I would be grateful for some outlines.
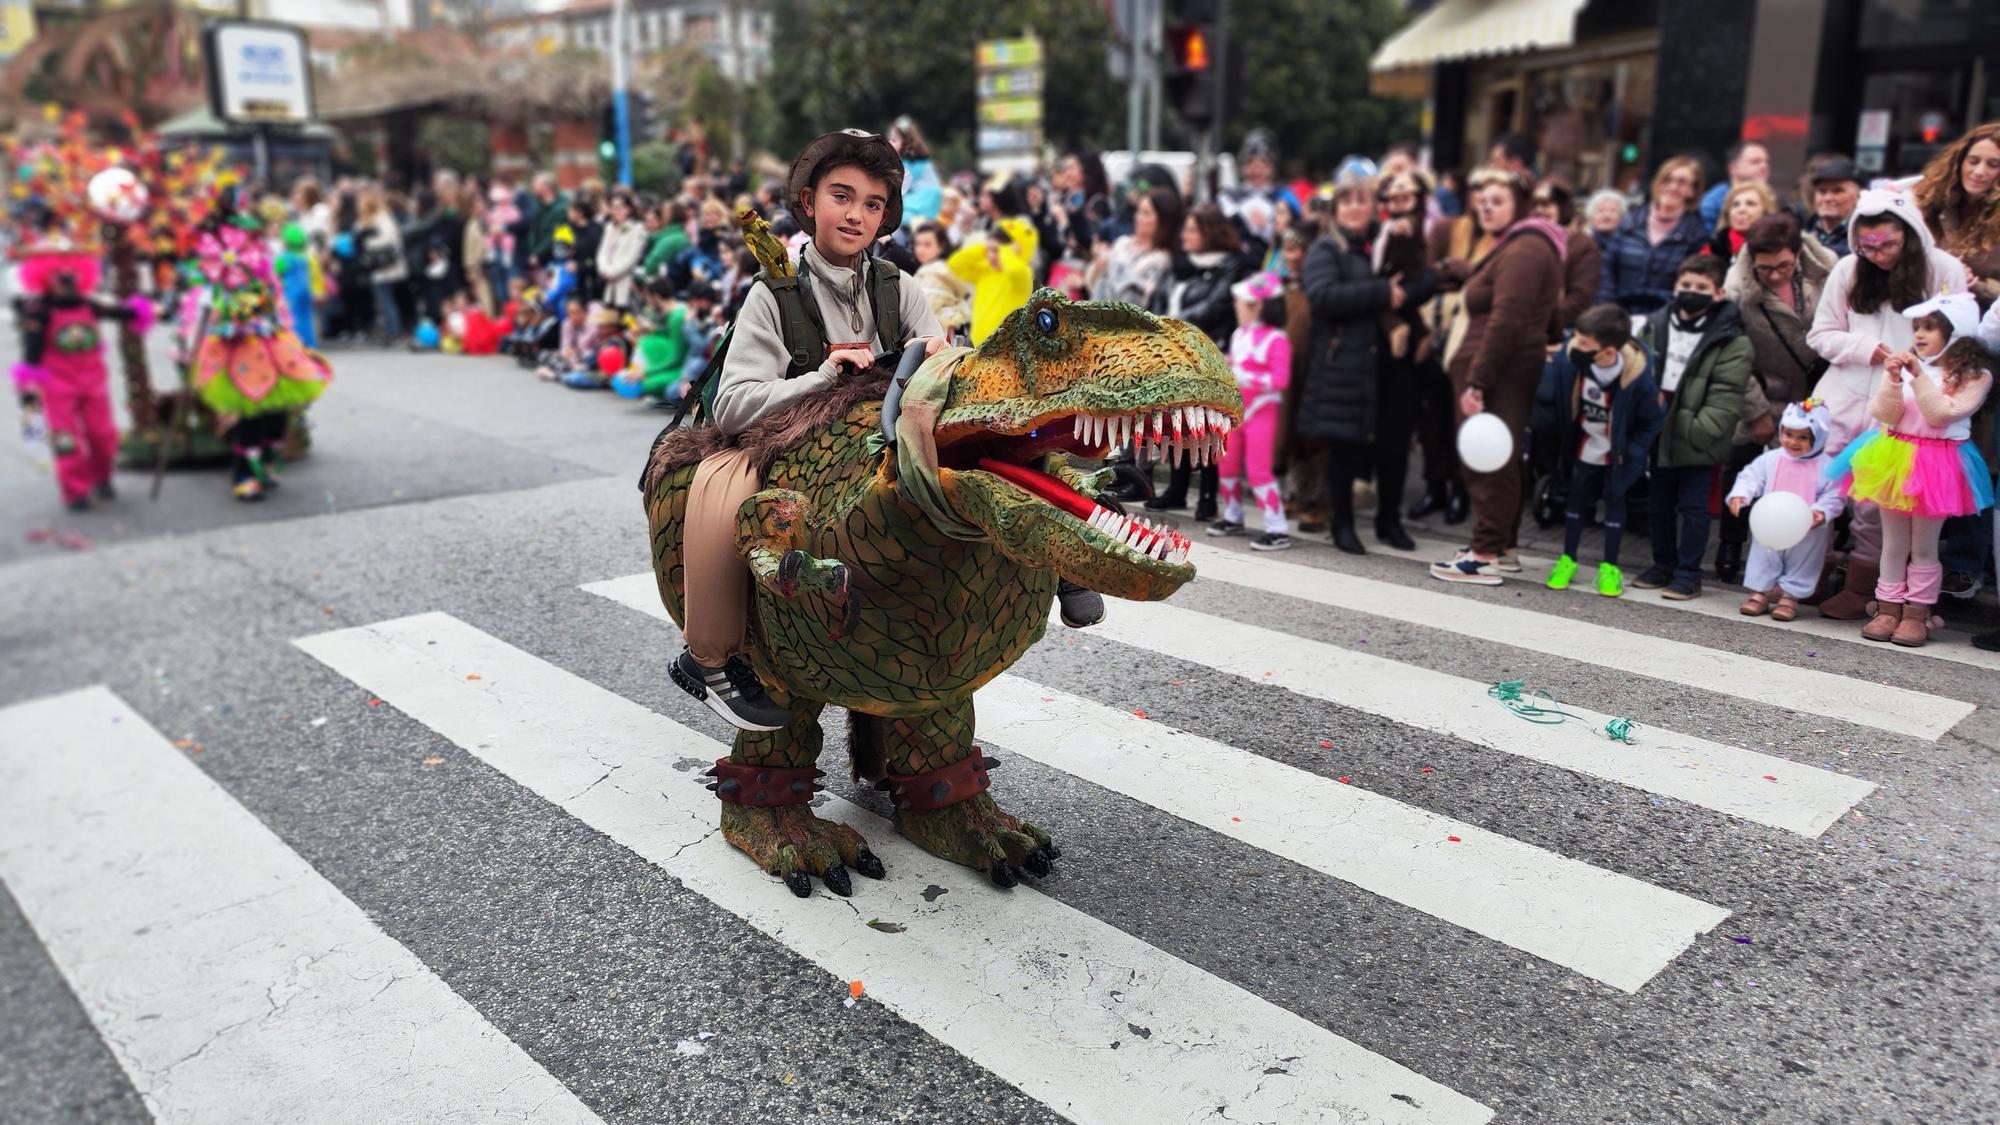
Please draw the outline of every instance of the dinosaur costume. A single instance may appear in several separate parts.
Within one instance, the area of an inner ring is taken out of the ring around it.
[[[935,854],[983,871],[1005,888],[1020,870],[1046,875],[1058,851],[1045,831],[1002,811],[988,794],[987,762],[974,742],[973,695],[1042,636],[1059,576],[1125,599],[1163,600],[1193,576],[1184,538],[1093,504],[1099,476],[1072,469],[1069,457],[1101,458],[1126,441],[1212,460],[1243,407],[1227,361],[1201,331],[1125,304],[1075,303],[1045,288],[975,350],[947,349],[924,363],[896,397],[891,426],[881,425],[890,378],[886,364],[787,406],[732,440],[710,423],[662,433],[642,480],[659,591],[672,619],[683,622],[682,515],[697,462],[734,442],[751,451],[766,485],[742,506],[736,547],[754,575],[747,653],[760,679],[793,714],[784,730],[738,733],[731,753],[712,770],[725,837],[803,897],[815,873],[837,894],[850,893],[849,866],[878,879],[884,871],[857,832],[814,816],[821,710],[829,703],[849,710],[852,773],[889,791],[898,831]]]

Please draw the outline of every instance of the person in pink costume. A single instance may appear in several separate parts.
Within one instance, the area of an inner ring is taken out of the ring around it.
[[[16,308],[24,358],[14,368],[13,379],[25,403],[38,401],[44,414],[61,497],[70,510],[87,510],[93,495],[106,501],[116,496],[113,481],[118,438],[99,323],[104,320],[125,321],[144,331],[152,322],[151,304],[138,295],[121,305],[108,303],[94,293],[102,274],[97,255],[52,241],[23,251],[21,281],[28,295]]]
[[[1810,508],[1812,523],[1804,538],[1785,550],[1775,550],[1753,541],[1744,580],[1749,595],[1738,611],[1745,616],[1771,615],[1775,621],[1795,620],[1801,600],[1813,593],[1819,582],[1833,524],[1846,505],[1841,487],[1822,472],[1830,460],[1825,451],[1829,430],[1828,412],[1822,403],[1809,399],[1785,406],[1779,428],[1779,446],[1762,453],[1738,474],[1726,500],[1731,514],[1739,515],[1762,496],[1786,491],[1801,498]]]
[[[1841,258],[1828,275],[1806,339],[1808,345],[1831,365],[1811,393],[1826,404],[1831,420],[1827,452],[1837,456],[1870,425],[1869,404],[1882,379],[1888,358],[1911,347],[1911,325],[1900,310],[1935,295],[1966,291],[1968,271],[1956,257],[1937,247],[1912,197],[1894,191],[1864,190],[1849,220],[1848,235],[1855,252]],[[1851,528],[1853,539],[1845,587],[1820,605],[1821,616],[1844,621],[1865,618],[1878,572],[1883,537],[1875,505],[1855,498]]]
[[[1247,477],[1252,494],[1261,509],[1264,533],[1250,544],[1254,550],[1279,551],[1292,545],[1281,494],[1272,469],[1273,451],[1281,416],[1280,401],[1290,378],[1291,346],[1284,328],[1286,317],[1282,278],[1269,271],[1257,273],[1231,287],[1238,325],[1231,337],[1229,355],[1245,405],[1244,422],[1229,433],[1219,466],[1221,517],[1206,530],[1210,537],[1244,533],[1243,479]]]
[[[1993,503],[1992,475],[1970,436],[1971,418],[1993,386],[1986,354],[1977,337],[1979,310],[1972,295],[1960,291],[1901,310],[1912,326],[1911,349],[1891,356],[1868,409],[1877,426],[1854,440],[1826,469],[1827,476],[1843,484],[1855,500],[1872,502],[1880,512],[1882,544],[1874,615],[1862,632],[1866,639],[1919,648],[1927,641],[1943,572],[1938,550],[1941,527],[1947,517],[1976,514]]]

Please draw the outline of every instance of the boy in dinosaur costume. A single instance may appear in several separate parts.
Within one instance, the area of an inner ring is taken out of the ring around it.
[[[1047,832],[1000,809],[988,793],[991,763],[974,743],[973,694],[1041,638],[1060,578],[1122,598],[1161,600],[1193,576],[1185,538],[1094,502],[1105,473],[1079,473],[1071,459],[1101,459],[1128,442],[1166,460],[1186,452],[1214,456],[1243,409],[1228,363],[1208,338],[1192,326],[1119,303],[1072,303],[1055,290],[1041,290],[976,349],[943,349],[910,374],[911,349],[894,375],[881,363],[802,395],[736,434],[707,424],[663,432],[642,479],[659,589],[669,615],[686,628],[694,590],[687,568],[695,486],[712,458],[731,450],[741,473],[764,482],[738,505],[728,559],[750,567],[748,659],[787,717],[777,730],[738,733],[731,754],[712,769],[725,837],[803,898],[815,874],[837,895],[851,893],[850,868],[879,879],[885,869],[854,828],[814,816],[821,711],[828,703],[848,710],[852,770],[888,792],[898,832],[935,854],[985,872],[1000,887],[1049,872],[1058,851]]]
[[[874,240],[900,226],[902,166],[896,150],[879,136],[848,129],[818,137],[793,162],[787,192],[800,225],[809,236],[794,277],[764,280],[751,289],[738,316],[714,394],[712,420],[725,435],[738,435],[784,407],[868,371],[876,356],[914,346],[931,355],[946,342],[919,286],[896,285],[896,267],[867,254]],[[773,731],[788,725],[790,712],[771,700],[743,655],[749,576],[734,546],[740,506],[761,487],[760,476],[745,450],[724,448],[703,460],[689,487],[685,508],[686,648],[670,667],[674,681],[733,725],[745,731]],[[792,289],[781,298],[775,287],[782,282]]]

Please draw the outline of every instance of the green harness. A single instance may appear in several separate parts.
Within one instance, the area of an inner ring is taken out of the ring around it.
[[[790,357],[784,377],[788,380],[819,368],[829,353],[829,339],[806,271],[778,278],[760,270],[754,282],[769,288],[777,302],[783,343]],[[901,271],[886,258],[866,258],[877,336],[886,349],[901,345],[900,289]],[[715,396],[735,325],[733,320],[702,372],[688,392],[668,429],[678,427],[692,408],[698,421],[713,417]]]

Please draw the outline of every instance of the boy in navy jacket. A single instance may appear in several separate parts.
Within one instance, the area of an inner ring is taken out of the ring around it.
[[[1553,356],[1543,385],[1554,392],[1556,406],[1567,425],[1565,447],[1573,456],[1565,519],[1564,551],[1546,582],[1550,590],[1568,589],[1578,569],[1576,558],[1585,521],[1601,495],[1604,505],[1604,556],[1597,573],[1597,591],[1605,597],[1622,595],[1624,577],[1618,565],[1628,490],[1646,469],[1651,448],[1666,421],[1648,352],[1631,337],[1630,318],[1618,305],[1603,304],[1584,311],[1563,347]]]

